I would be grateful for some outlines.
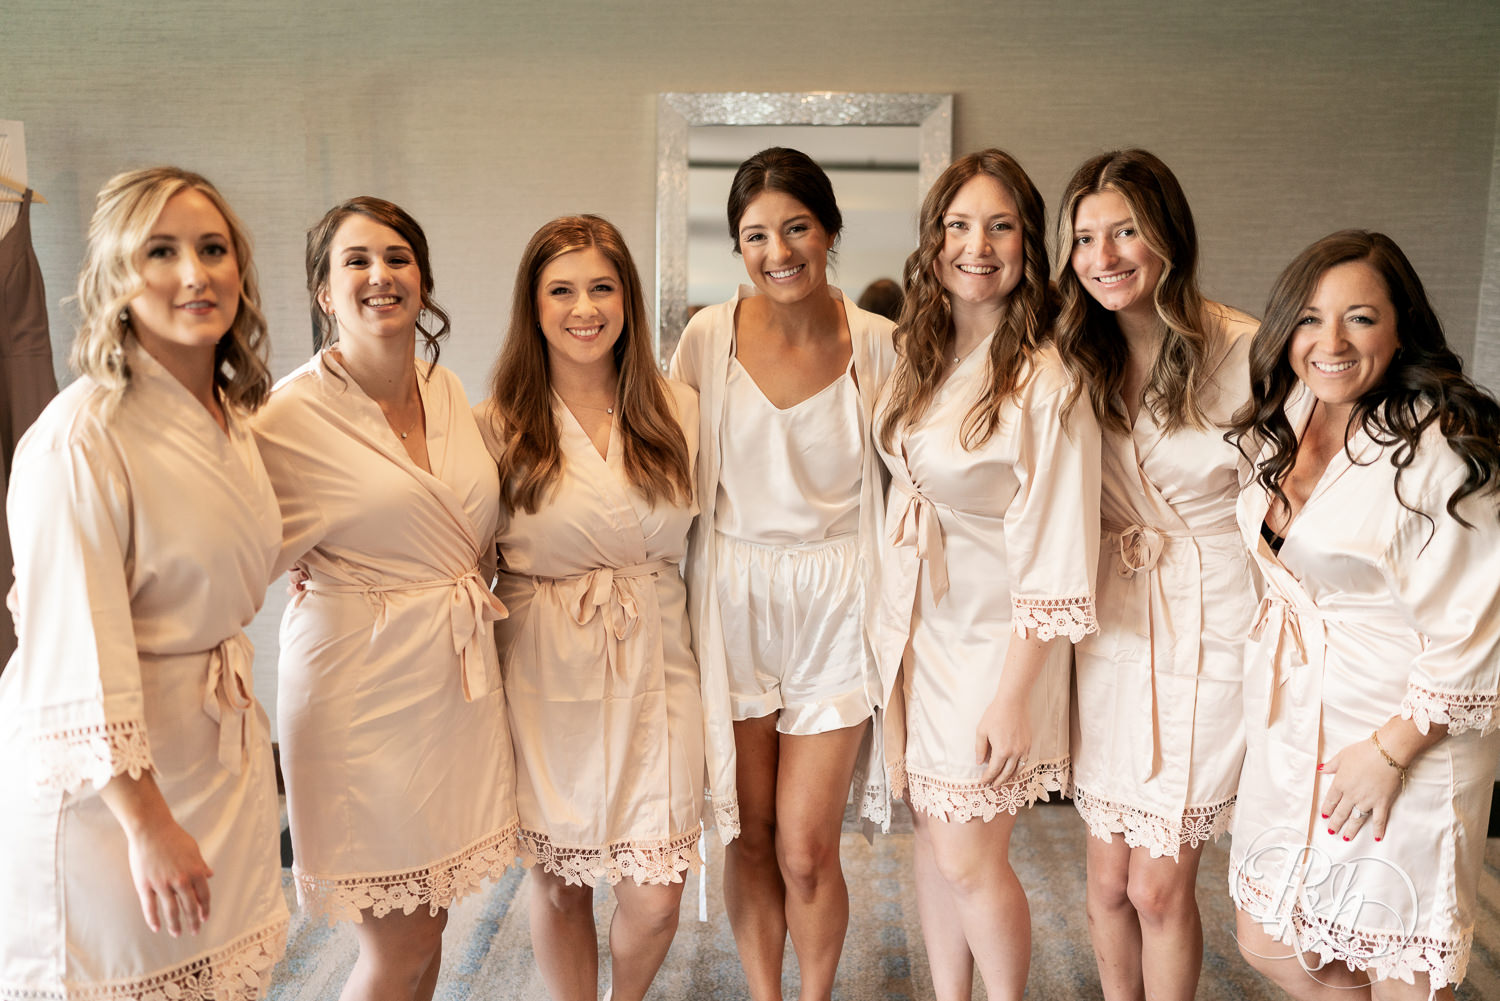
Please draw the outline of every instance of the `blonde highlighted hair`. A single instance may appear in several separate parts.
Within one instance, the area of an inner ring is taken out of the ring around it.
[[[214,383],[223,401],[247,411],[255,411],[269,395],[271,377],[266,361],[268,342],[266,322],[262,313],[250,241],[244,226],[217,189],[202,176],[176,167],[164,166],[117,174],[100,190],[89,228],[85,262],[77,283],[76,301],[82,317],[69,357],[76,371],[94,380],[106,394],[106,411],[114,409],[127,391],[131,376],[123,345],[132,328],[127,305],[146,288],[140,269],[146,243],[168,200],[185,190],[196,190],[208,198],[224,218],[240,273],[238,310],[229,329],[220,339],[215,350]]]
[[[620,232],[610,223],[596,214],[557,218],[538,229],[525,248],[514,283],[509,329],[491,380],[491,422],[501,453],[497,456],[503,499],[509,507],[535,512],[562,469],[559,429],[554,411],[547,344],[540,328],[537,298],[543,268],[565,253],[596,248],[614,267],[620,279],[625,310],[624,327],[612,349],[619,377],[616,413],[620,424],[625,468],[631,483],[651,501],[687,502],[692,497],[692,478],[686,439],[674,413],[665,380],[656,365],[640,278]]]

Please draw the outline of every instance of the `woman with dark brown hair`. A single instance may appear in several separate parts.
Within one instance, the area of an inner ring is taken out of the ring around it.
[[[1099,435],[1091,412],[1063,413],[1071,382],[1047,340],[1054,310],[1045,245],[1045,211],[1041,196],[1018,163],[997,148],[960,157],[939,177],[920,209],[918,249],[907,260],[905,303],[895,334],[898,362],[876,412],[876,441],[890,477],[876,647],[886,688],[886,755],[893,791],[903,792],[914,819],[916,883],[923,930],[938,1001],[969,998],[976,962],[989,998],[1020,1001],[1030,957],[1030,917],[1025,893],[1007,857],[1019,810],[1069,785],[1068,727],[1069,645],[1094,629],[1093,579],[1098,533]]]
[[[1247,750],[1236,810],[1229,873],[1241,950],[1251,963],[1298,1000],[1452,998],[1471,951],[1488,814],[1500,744],[1496,716],[1500,682],[1500,405],[1464,375],[1411,264],[1388,236],[1353,230],[1332,234],[1305,249],[1277,280],[1251,351],[1252,398],[1235,423],[1245,448],[1256,451],[1255,478],[1238,499],[1238,529],[1264,579],[1265,594],[1246,660],[1245,707]]]
[[[692,468],[697,452],[696,395],[659,375],[637,269],[617,229],[596,215],[554,219],[531,237],[518,268],[509,330],[492,379],[492,398],[475,410],[491,454],[498,465],[504,511],[497,538],[500,562],[495,589],[512,613],[497,629],[517,760],[521,850],[532,868],[531,919],[533,951],[554,1001],[594,1001],[599,976],[592,888],[613,886],[617,904],[609,930],[613,1001],[637,1001],[646,994],[676,931],[684,873],[701,865],[698,843],[703,799],[705,716],[687,622],[685,587],[679,569],[694,513]],[[733,806],[733,788],[713,790],[717,802]]]
[[[341,995],[342,999],[429,999],[437,982],[447,907],[514,863],[515,853],[514,771],[491,623],[505,614],[479,574],[480,558],[490,550],[498,514],[498,483],[457,376],[436,364],[438,341],[448,332],[447,316],[432,298],[434,283],[425,234],[407,212],[385,200],[360,196],[335,206],[307,235],[307,277],[317,355],[279,383],[254,427],[281,506],[285,534],[279,568],[292,567],[297,593],[282,622],[278,713],[298,897],[311,913],[356,923],[360,956]],[[427,350],[427,362],[414,359],[419,334]]]
[[[1076,646],[1076,711],[1072,747],[1076,808],[1089,826],[1087,900],[1090,929],[1106,1000],[1193,998],[1202,961],[1202,929],[1194,892],[1202,847],[1228,829],[1242,757],[1241,690],[1243,642],[1256,605],[1249,562],[1234,527],[1234,503],[1247,472],[1238,451],[1223,440],[1223,430],[1249,395],[1248,354],[1254,319],[1203,297],[1198,287],[1196,230],[1183,190],[1165,163],[1143,149],[1103,153],[1080,165],[1065,190],[1059,216],[1057,284],[1061,303],[1054,342],[1103,430],[1100,561],[1096,578],[1099,631]]]

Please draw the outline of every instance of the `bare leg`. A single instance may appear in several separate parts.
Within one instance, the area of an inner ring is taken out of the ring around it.
[[[677,928],[681,899],[685,884],[681,882],[662,885],[640,885],[626,879],[615,887],[617,906],[611,921],[609,939],[611,955],[611,1001],[640,1001],[645,995],[667,954]]]
[[[1178,858],[1161,857],[1152,859],[1148,848],[1135,848],[1130,851],[1128,894],[1138,918],[1141,936],[1141,971],[1150,1001],[1193,1001],[1201,971],[1203,955],[1203,933],[1195,894],[1197,873],[1203,847],[1195,847],[1180,845]]]
[[[1335,961],[1311,972],[1303,967],[1292,948],[1277,941],[1264,931],[1258,922],[1241,910],[1236,911],[1236,935],[1242,955],[1252,967],[1265,976],[1297,1001],[1369,1001],[1372,997],[1365,974],[1353,971],[1345,964]],[[1309,967],[1316,967],[1318,960],[1314,954],[1303,957]]]
[[[598,985],[598,958],[592,888],[587,886],[569,886],[562,877],[550,874],[537,867],[530,871],[530,927],[533,951],[544,982],[553,1001],[596,1001]]]
[[[929,817],[913,809],[914,837],[914,876],[919,917],[933,982],[936,1001],[970,1001],[972,996],[974,964],[965,936],[957,905],[938,869],[928,828]]]
[[[724,898],[727,913],[752,1001],[781,1001],[781,977],[787,931],[785,890],[776,851],[776,780],[779,752],[779,735],[775,729],[776,715],[734,722],[737,763],[736,779],[741,819],[741,835],[726,847],[724,869]]]
[[[821,734],[781,737],[777,780],[775,844],[784,886],[785,920],[798,961],[801,977],[801,1001],[829,1001],[848,924],[849,897],[841,866],[840,841],[843,813],[861,739],[867,723]]]
[[[1426,974],[1418,973],[1414,975],[1414,984],[1408,984],[1396,979],[1379,980],[1371,984],[1371,995],[1374,1001],[1426,1001],[1429,997],[1429,979]],[[1454,1001],[1454,989],[1449,985],[1431,995],[1435,1001]]]
[[[1143,1001],[1146,995],[1142,972],[1142,927],[1128,893],[1128,885],[1132,852],[1121,835],[1115,835],[1107,842],[1091,835],[1086,839],[1087,877],[1087,916],[1104,998],[1108,1001]]]
[[[991,1001],[1021,1001],[1029,969],[1031,938],[1029,908],[1025,894],[1008,861],[1009,842],[1017,817],[1003,812],[991,821],[950,822],[936,817],[925,818],[937,873],[950,892],[969,948]]]
[[[358,957],[340,995],[341,1001],[428,1001],[435,986],[441,951],[442,933],[447,921],[447,910],[440,910],[435,916],[420,908],[409,915],[395,911],[377,919],[366,910],[362,922],[354,926],[359,945]]]

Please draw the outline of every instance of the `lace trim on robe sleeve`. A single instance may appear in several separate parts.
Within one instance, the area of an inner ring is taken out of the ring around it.
[[[1024,638],[1032,628],[1038,638],[1046,642],[1062,635],[1075,644],[1085,636],[1098,630],[1092,597],[1052,598],[1013,596],[1013,627],[1017,635]]]
[[[739,807],[737,797],[721,800],[717,799],[713,801],[714,823],[718,830],[721,842],[726,845],[739,836],[741,829]]]
[[[1500,699],[1496,693],[1480,692],[1439,691],[1411,683],[1401,706],[1402,717],[1413,721],[1421,733],[1427,734],[1432,724],[1447,724],[1450,734],[1456,734],[1472,728],[1486,734],[1500,726],[1493,713]]]
[[[145,772],[155,772],[144,722],[140,720],[124,720],[102,724],[48,731],[35,735],[35,746],[37,750],[36,781],[39,791],[70,793],[89,783],[100,789],[117,775],[128,773],[132,779],[138,779]]]

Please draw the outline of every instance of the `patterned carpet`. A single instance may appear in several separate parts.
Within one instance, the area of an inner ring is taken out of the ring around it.
[[[843,859],[852,897],[851,922],[834,997],[846,1001],[928,1001],[932,996],[910,876],[911,838],[909,824],[869,846],[858,834],[844,834]],[[1034,1001],[1072,1001],[1100,996],[1084,913],[1083,825],[1069,805],[1050,805],[1033,808],[1016,827],[1012,859],[1030,899],[1033,919],[1033,958],[1027,996]],[[451,914],[436,1001],[543,999],[546,995],[532,960],[526,914],[528,885],[521,871],[513,870],[491,888],[462,902]],[[698,922],[698,879],[693,876],[684,897],[681,927],[650,996],[659,999],[713,998],[734,1001],[747,998],[718,888],[720,855],[715,843],[707,880],[709,921]],[[1205,920],[1205,963],[1197,1001],[1270,1001],[1284,997],[1243,963],[1232,939],[1233,918],[1225,887],[1227,840],[1207,850],[1199,875],[1198,896]],[[278,968],[269,998],[273,1001],[319,1001],[336,998],[357,951],[350,927],[308,923],[300,913],[294,914],[288,955]],[[1466,983],[1458,991],[1459,1001],[1500,998],[1500,838],[1488,842],[1474,948]],[[601,891],[596,896],[601,946],[613,900]],[[789,947],[784,994],[797,997],[797,969]],[[283,880],[291,901],[290,874]]]

